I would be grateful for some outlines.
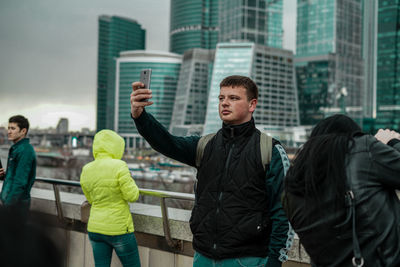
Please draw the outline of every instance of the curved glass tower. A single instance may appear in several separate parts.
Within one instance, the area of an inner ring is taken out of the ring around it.
[[[130,116],[130,95],[132,91],[132,81],[140,81],[140,70],[151,68],[152,72],[151,80],[152,100],[154,104],[146,108],[147,111],[157,118],[157,119],[164,127],[168,128],[171,120],[179,74],[182,59],[181,55],[166,52],[156,51],[147,51],[140,50],[136,51],[125,51],[120,53],[120,57],[117,60],[116,76],[115,121],[114,129],[120,134],[129,134],[138,133]]]
[[[175,53],[182,54],[187,50],[193,48],[215,49],[218,38],[218,0],[171,0],[170,23],[170,51]]]

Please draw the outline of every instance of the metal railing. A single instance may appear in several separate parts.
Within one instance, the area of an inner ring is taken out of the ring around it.
[[[180,251],[183,249],[183,245],[182,240],[177,240],[172,238],[171,236],[168,213],[168,208],[165,201],[167,198],[174,199],[194,201],[195,199],[194,194],[183,193],[149,189],[139,189],[140,195],[146,195],[160,198],[160,203],[162,218],[164,235],[167,243],[172,249]],[[60,193],[59,186],[63,185],[66,186],[80,187],[80,183],[77,181],[66,180],[50,178],[40,177],[36,177],[36,182],[39,182],[52,184],[54,192],[57,212],[57,215],[60,221],[65,224],[72,223],[69,219],[64,217],[63,211],[61,203]]]

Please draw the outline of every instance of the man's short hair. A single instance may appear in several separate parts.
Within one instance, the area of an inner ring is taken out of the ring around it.
[[[29,127],[29,123],[28,119],[21,115],[17,115],[9,118],[9,123],[16,123],[20,129],[21,130],[25,128],[26,129],[26,133],[28,133]]]
[[[223,87],[233,87],[242,86],[246,89],[247,95],[249,101],[253,99],[258,99],[258,90],[257,86],[254,81],[249,78],[249,77],[237,75],[233,75],[227,77],[222,80],[220,84],[220,88]]]

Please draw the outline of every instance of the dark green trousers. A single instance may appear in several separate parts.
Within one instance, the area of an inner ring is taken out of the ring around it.
[[[206,257],[197,252],[196,251],[194,256],[193,263],[193,267],[263,267],[267,266],[267,264],[268,258],[251,257],[233,258],[226,259],[222,260],[214,260]]]

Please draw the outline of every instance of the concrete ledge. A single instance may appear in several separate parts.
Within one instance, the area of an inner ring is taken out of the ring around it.
[[[135,231],[161,236],[164,236],[161,211],[160,206],[138,203],[130,203],[130,209],[133,216]],[[191,211],[172,208],[168,208],[168,212],[171,234],[172,238],[192,242],[192,234],[188,222],[190,218]],[[52,190],[33,188],[31,192],[32,201],[30,209],[52,215],[57,215],[54,192]],[[60,194],[64,216],[70,219],[81,221],[81,205],[86,199],[84,195],[64,192],[60,192]]]
[[[162,238],[155,237],[153,243],[160,243],[164,236],[161,211],[160,206],[151,205],[139,203],[131,203],[130,207],[133,218],[135,228],[135,232],[144,237],[157,236]],[[184,241],[185,245],[192,242],[192,234],[188,223],[190,218],[191,210],[185,210],[172,208],[168,208],[169,221],[170,225],[170,230],[172,238]],[[33,188],[31,192],[32,201],[31,206],[31,210],[39,211],[50,215],[57,216],[57,211],[55,202],[55,198],[53,190]],[[81,205],[86,199],[84,195],[74,193],[60,192],[64,216],[75,221],[81,221]],[[294,266],[304,266],[298,264],[303,263],[307,266],[310,261],[303,247],[299,252],[299,239],[295,238],[294,243],[289,253],[289,262],[284,264],[285,267]],[[165,247],[163,244],[161,247]]]
[[[157,206],[139,203],[132,203],[130,205],[134,223],[135,230],[144,233],[151,234],[160,236],[164,236],[163,225],[161,210],[160,206]],[[171,237],[175,239],[188,241],[192,243],[192,236],[190,228],[188,223],[190,218],[191,211],[187,210],[183,210],[172,208],[168,208],[168,214],[170,227]]]

